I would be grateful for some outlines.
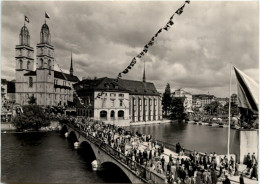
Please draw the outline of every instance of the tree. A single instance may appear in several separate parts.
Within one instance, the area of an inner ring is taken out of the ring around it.
[[[211,102],[212,103],[206,105],[205,107],[204,105],[204,110],[209,114],[211,115],[216,114],[218,114],[221,107],[221,105],[218,101],[215,101]]]
[[[14,125],[18,131],[22,131],[28,129],[32,129],[38,131],[41,127],[45,127],[50,125],[50,114],[44,111],[40,106],[36,105],[27,105],[23,106],[23,113],[22,113],[19,115],[15,116],[15,117],[12,122],[13,126]]]
[[[28,103],[31,104],[36,104],[36,98],[32,95],[29,99]]]
[[[168,113],[170,110],[172,98],[171,97],[171,92],[170,85],[168,82],[165,89],[165,92],[163,93],[162,104],[163,107],[162,108],[165,115],[166,116],[168,116]]]
[[[173,98],[171,102],[170,113],[170,119],[175,120],[184,120],[186,117],[186,113],[184,112],[185,110],[183,103],[183,98],[180,98],[176,97],[178,98]]]
[[[230,111],[232,116],[232,114],[235,115],[233,114],[238,114],[239,112],[238,105],[236,103],[232,102],[231,103],[231,111]],[[224,106],[224,110],[226,114],[228,114],[229,108],[229,103],[228,103]]]

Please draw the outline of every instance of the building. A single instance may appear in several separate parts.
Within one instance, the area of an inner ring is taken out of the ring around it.
[[[101,120],[112,124],[114,123],[121,126],[127,126],[131,122],[140,122],[157,121],[162,120],[162,113],[161,100],[160,93],[156,89],[153,83],[146,82],[144,77],[143,81],[137,81],[131,80],[119,79],[118,83],[112,82],[115,80],[110,78],[105,77],[103,78],[91,79],[87,79],[79,82],[74,85],[76,91],[78,95],[84,104],[84,106],[80,104],[77,105],[77,115],[82,116],[90,117],[96,120]],[[105,91],[101,98],[96,98],[97,94],[104,90]]]
[[[215,101],[217,101],[223,106],[224,106],[229,102],[229,98],[216,98]]]
[[[13,81],[8,81],[5,79],[1,79],[1,118],[2,122],[10,121],[12,116],[12,112],[13,106],[15,103],[15,82]]]
[[[21,29],[19,37],[20,43],[15,47],[16,75],[16,83],[15,81],[16,93],[15,98],[17,103],[22,105],[27,104],[29,100],[32,96],[36,98],[37,104],[46,106],[49,105],[62,105],[66,106],[68,103],[73,101],[73,84],[79,81],[78,76],[73,75],[72,56],[71,61],[70,74],[68,74],[54,70],[54,65],[55,59],[54,55],[55,49],[51,42],[51,35],[50,30],[48,26],[45,21],[41,28],[40,35],[40,41],[36,47],[36,61],[34,58],[34,48],[30,46],[30,36],[28,28],[24,25]],[[34,69],[36,64],[36,71]]]
[[[176,90],[171,94],[172,97],[177,98],[183,98],[183,103],[185,110],[185,112],[192,112],[192,94],[189,93],[185,91],[181,88]]]
[[[211,102],[215,101],[215,97],[216,98],[214,95],[204,94],[194,94],[196,95],[192,95],[192,100],[193,108],[202,108],[206,105],[211,103]]]

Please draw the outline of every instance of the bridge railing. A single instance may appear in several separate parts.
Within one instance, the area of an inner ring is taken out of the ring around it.
[[[67,122],[65,123],[67,124],[77,131],[83,136],[91,142],[97,146],[116,160],[124,164],[128,170],[129,170],[142,180],[146,181],[144,182],[148,182],[150,181],[154,183],[158,182],[159,181],[155,179],[157,178],[161,178],[163,176],[158,175],[155,171],[150,170],[147,166],[147,162],[145,165],[141,165],[141,164],[134,161],[130,158],[126,156],[122,153],[117,150],[106,144],[99,138],[94,136],[87,132],[82,131],[82,129],[74,124]]]

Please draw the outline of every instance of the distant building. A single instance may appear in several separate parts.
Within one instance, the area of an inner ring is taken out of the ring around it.
[[[1,79],[1,118],[2,122],[9,121],[11,120],[12,114],[13,105],[15,104],[15,82],[13,81],[8,81],[5,79]]]
[[[82,100],[84,107],[80,104],[77,105],[77,115],[82,116],[90,117],[99,120],[113,124],[114,123],[122,126],[127,125],[131,122],[138,122],[155,121],[162,120],[162,113],[161,100],[160,93],[156,89],[153,83],[145,82],[145,76],[142,81],[137,81],[131,80],[119,79],[118,83],[110,84],[114,79],[105,77],[103,78],[91,79],[87,79],[79,82],[74,85],[76,91],[78,95]],[[103,90],[105,90],[104,94],[99,98],[94,98]]]
[[[193,108],[202,108],[206,105],[211,103],[211,102],[215,101],[216,97],[214,95],[204,94],[194,94],[196,95],[192,95],[192,100]]]
[[[238,103],[238,98],[237,94],[232,94],[231,97],[231,103],[239,104]]]
[[[229,102],[229,98],[215,98],[215,101],[217,101],[223,106],[224,106]]]
[[[186,112],[192,112],[192,94],[189,93],[185,91],[181,88],[179,89],[174,91],[171,95],[172,97],[177,98],[184,98],[182,99],[184,107]]]
[[[72,85],[79,81],[78,76],[73,75],[72,56],[71,59],[70,74],[68,74],[57,71],[54,70],[54,60],[55,62],[54,52],[55,50],[53,45],[51,45],[51,34],[48,26],[45,21],[41,28],[40,35],[40,43],[37,44],[36,49],[36,62],[34,59],[34,48],[30,46],[30,36],[28,28],[24,25],[21,29],[19,37],[20,41],[19,45],[16,45],[15,49],[16,75],[16,83],[15,81],[16,93],[15,97],[17,103],[22,105],[27,104],[31,96],[34,96],[38,105],[45,105],[43,106],[52,105],[68,105],[68,103],[73,101],[73,92]],[[36,71],[34,69],[36,63]]]

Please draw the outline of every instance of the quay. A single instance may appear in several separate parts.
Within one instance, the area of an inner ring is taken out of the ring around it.
[[[72,142],[76,148],[84,142],[88,143],[91,147],[95,156],[95,163],[97,168],[101,169],[103,164],[108,163],[112,163],[116,165],[128,176],[129,180],[133,183],[169,183],[169,176],[167,172],[168,168],[167,168],[171,158],[176,165],[181,167],[183,161],[190,160],[190,156],[192,153],[192,151],[186,150],[181,154],[176,154],[177,151],[175,145],[168,144],[162,141],[156,140],[155,149],[158,150],[163,146],[165,150],[160,154],[154,157],[152,161],[148,160],[143,161],[142,163],[138,162],[130,156],[129,158],[127,151],[123,151],[120,149],[116,149],[109,145],[107,139],[102,139],[104,138],[98,136],[97,132],[90,131],[89,127],[85,126],[80,123],[73,123],[69,121],[61,121],[61,134],[65,135]],[[217,183],[222,183],[223,175],[228,175],[232,183],[239,183],[239,176],[234,176],[233,174],[227,173],[224,171],[221,176],[217,178]],[[149,149],[150,146],[148,141],[142,141],[136,148],[143,151]],[[218,176],[220,172],[219,162],[225,155],[218,155],[215,160],[216,164],[215,168],[215,172]],[[258,181],[244,177],[245,183],[252,184],[256,184]],[[197,167],[196,171],[198,170],[197,174],[202,171],[211,172],[210,168],[204,169],[202,168],[198,169]],[[240,164],[238,173],[239,171],[241,173],[245,171],[244,165]],[[165,164],[162,166],[160,161],[163,156],[165,160]],[[206,155],[203,153],[197,153],[199,157],[203,157]],[[172,168],[176,171],[176,167],[174,167],[170,167],[172,172]],[[230,155],[234,157],[235,159],[235,155]],[[174,175],[175,179],[178,177]],[[191,178],[195,180],[192,176]]]

